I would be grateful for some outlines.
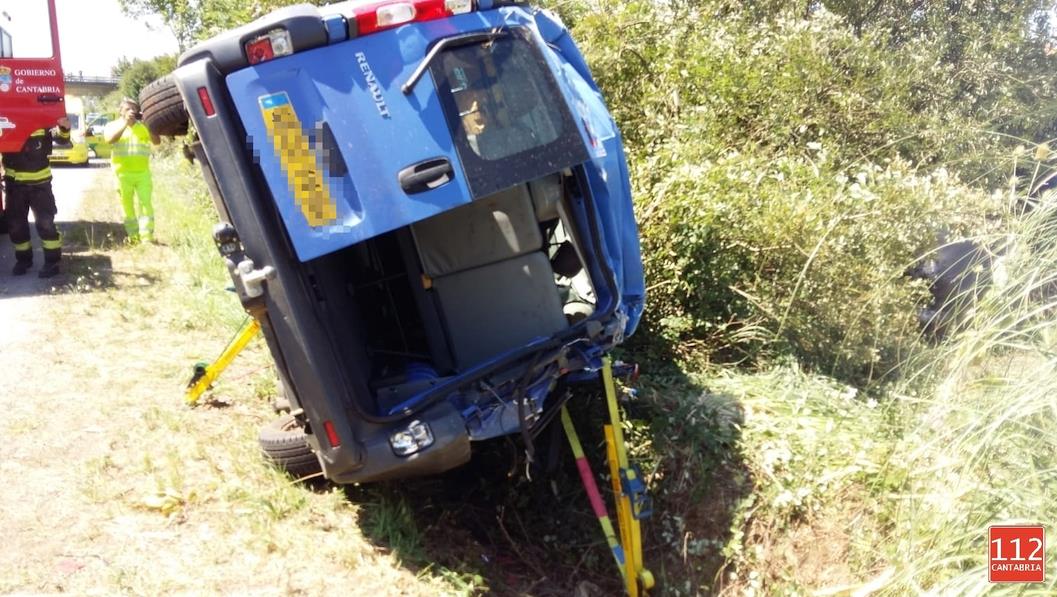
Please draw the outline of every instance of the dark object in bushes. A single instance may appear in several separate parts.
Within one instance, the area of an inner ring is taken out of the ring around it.
[[[989,249],[969,239],[943,245],[905,272],[909,278],[930,281],[931,301],[918,312],[918,319],[926,336],[936,340],[942,340],[961,322],[977,299],[991,285],[995,254]]]

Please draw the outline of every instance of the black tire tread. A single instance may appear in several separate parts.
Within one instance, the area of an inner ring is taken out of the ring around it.
[[[259,434],[259,442],[262,453],[265,458],[292,476],[299,478],[315,475],[322,470],[316,456],[308,445],[303,428],[296,425],[291,415],[284,415],[261,428]]]
[[[176,136],[187,134],[189,117],[185,104],[171,75],[167,75],[143,87],[140,93],[140,107],[144,122],[152,133],[161,136]]]

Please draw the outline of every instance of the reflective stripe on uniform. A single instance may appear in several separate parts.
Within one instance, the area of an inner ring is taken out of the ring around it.
[[[62,239],[61,234],[59,237],[53,240],[46,240],[42,239],[42,248],[46,250],[53,249],[58,249],[62,248]]]
[[[129,157],[150,157],[150,152],[149,148],[141,146],[131,146],[127,148],[123,146],[112,146],[112,159],[117,158],[120,162]]]
[[[30,137],[41,137],[45,135],[46,133],[47,132],[43,129],[37,129],[31,133]]]
[[[51,167],[46,167],[46,168],[33,172],[24,172],[12,170],[5,170],[5,177],[10,178],[16,182],[23,183],[41,182],[52,177]]]
[[[27,251],[31,249],[31,241],[27,241],[22,243],[14,243],[14,250],[17,252]]]

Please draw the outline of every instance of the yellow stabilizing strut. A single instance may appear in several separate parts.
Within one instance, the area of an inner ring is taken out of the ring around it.
[[[260,329],[260,324],[256,319],[248,318],[235,336],[215,362],[211,364],[201,363],[196,364],[194,374],[187,386],[185,397],[186,402],[192,406],[196,405],[201,396],[230,364],[234,359],[258,333]]]
[[[644,592],[652,588],[655,583],[651,572],[644,567],[642,549],[640,520],[650,515],[649,501],[645,491],[645,485],[637,469],[629,464],[622,428],[610,357],[604,357],[602,373],[611,424],[605,426],[608,459],[617,506],[617,517],[626,564],[625,582],[628,594],[632,597],[638,597],[640,584]]]
[[[604,426],[609,467],[617,509],[617,520],[619,527],[619,543],[607,513],[606,508],[566,408],[562,407],[561,420],[578,466],[581,479],[593,510],[599,522],[623,579],[627,593],[631,597],[639,597],[655,585],[652,573],[644,568],[643,561],[640,520],[650,515],[649,499],[637,468],[629,464],[623,438],[620,416],[612,374],[612,364],[607,356],[603,361],[603,377],[611,423]]]
[[[623,549],[617,537],[608,514],[605,504],[583,450],[579,439],[565,405],[561,409],[561,420],[576,461],[579,473],[595,515],[599,522],[622,577],[626,577],[626,564]]]

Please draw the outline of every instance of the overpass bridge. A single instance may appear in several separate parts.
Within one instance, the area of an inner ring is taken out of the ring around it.
[[[113,77],[91,76],[86,76],[79,73],[75,74],[67,73],[64,78],[66,94],[77,96],[104,96],[118,88],[119,79]]]

